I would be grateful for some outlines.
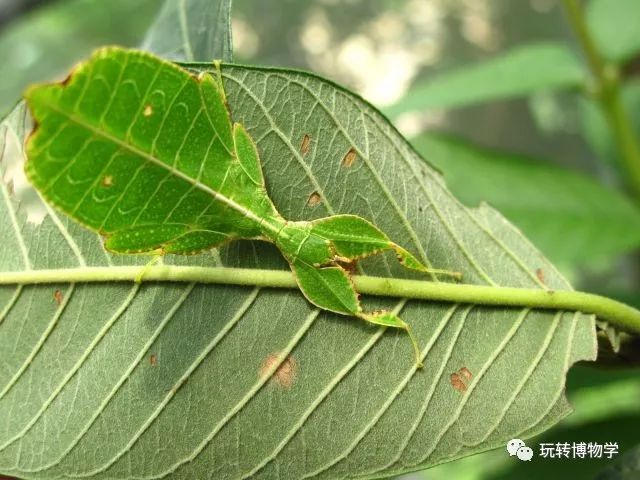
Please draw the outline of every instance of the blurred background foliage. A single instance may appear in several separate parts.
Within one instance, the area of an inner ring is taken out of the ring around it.
[[[560,0],[235,0],[232,14],[235,62],[301,68],[315,71],[354,90],[385,112],[428,162],[440,169],[453,192],[469,207],[486,200],[501,211],[566,274],[576,288],[604,294],[640,307],[640,194],[626,163],[640,137],[640,35],[636,26],[640,11],[639,0],[592,0],[584,3],[585,24],[601,62],[601,78],[594,74],[571,27]],[[0,81],[0,111],[8,112],[28,83],[64,76],[66,71],[95,48],[104,44],[139,45],[163,2],[156,0],[0,0],[0,56],[4,69]],[[528,443],[584,441],[617,442],[625,452],[640,441],[640,377],[638,368],[608,370],[579,365],[569,372],[568,391],[577,413]],[[543,460],[521,463],[499,449],[403,477],[428,479],[585,478],[593,478],[604,468],[616,472],[608,460]],[[599,101],[598,92],[604,78],[621,104],[620,112],[636,144],[622,148],[611,123],[615,118]]]

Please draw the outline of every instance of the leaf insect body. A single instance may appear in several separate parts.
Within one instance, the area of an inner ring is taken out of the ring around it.
[[[402,265],[413,270],[459,278],[458,273],[428,269],[409,252],[393,242],[373,224],[356,215],[342,214],[311,221],[289,221],[281,216],[268,194],[256,145],[243,125],[232,121],[223,86],[219,62],[215,64],[215,76],[206,71],[194,76],[185,69],[143,52],[113,48],[99,49],[88,61],[76,68],[66,83],[35,86],[26,91],[25,97],[38,126],[27,142],[26,174],[45,199],[84,225],[105,237],[105,248],[116,253],[191,254],[210,249],[238,239],[259,239],[275,244],[289,264],[302,293],[315,306],[328,311],[356,317],[372,324],[403,329],[408,332],[415,351],[417,366],[421,364],[420,349],[409,325],[391,311],[364,312],[345,264],[386,251],[393,251]],[[170,142],[173,132],[184,132],[182,141],[178,147]],[[170,104],[157,100],[171,95],[174,101]],[[108,186],[99,181],[106,176],[110,178]],[[191,118],[178,115],[182,111],[190,112]],[[184,122],[193,127],[185,131]]]

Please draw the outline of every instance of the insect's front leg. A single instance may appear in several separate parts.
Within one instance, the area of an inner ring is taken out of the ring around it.
[[[147,254],[152,256],[151,260],[143,267],[141,269],[137,276],[135,277],[134,282],[138,284],[142,283],[144,275],[149,271],[149,269],[155,265],[162,264],[164,263],[163,260],[164,257],[162,253],[157,251]]]
[[[392,241],[378,228],[363,218],[353,215],[336,215],[311,222],[312,226],[311,232],[330,241],[334,252],[334,259],[341,262],[361,259],[389,250],[394,252],[398,260],[404,267],[433,275],[434,277],[447,277],[457,280],[462,280],[461,272],[429,268],[419,261],[408,251]]]

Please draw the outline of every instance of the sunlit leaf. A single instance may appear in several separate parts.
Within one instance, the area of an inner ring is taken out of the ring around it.
[[[542,90],[564,89],[579,86],[584,80],[584,69],[575,55],[565,45],[552,43],[541,43],[521,46],[492,59],[455,69],[414,85],[407,94],[399,102],[384,110],[390,117],[395,117],[404,112],[456,108],[494,100],[524,96]]]

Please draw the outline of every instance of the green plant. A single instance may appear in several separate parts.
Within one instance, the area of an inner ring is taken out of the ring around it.
[[[463,284],[431,282],[406,272],[386,253],[358,261],[361,274],[354,277],[356,291],[375,295],[366,301],[398,315],[414,327],[425,369],[419,371],[400,335],[361,324],[312,307],[294,287],[297,285],[276,249],[263,243],[239,241],[198,256],[167,256],[165,265],[148,265],[148,256],[117,255],[104,250],[99,237],[49,208],[42,225],[29,224],[7,184],[1,182],[0,216],[6,254],[0,255],[0,346],[9,350],[15,338],[20,339],[0,377],[0,471],[27,478],[67,476],[125,478],[170,476],[191,479],[213,474],[216,478],[378,477],[414,470],[504,445],[510,437],[528,437],[547,429],[571,411],[564,397],[565,372],[576,360],[595,360],[597,335],[608,334],[614,349],[622,354],[632,346],[640,329],[640,312],[613,300],[575,292],[557,271],[502,215],[484,205],[479,210],[464,207],[448,192],[437,172],[414,151],[381,114],[350,91],[301,71],[210,63],[183,63],[179,69],[165,68],[191,79],[185,69],[203,78],[211,92],[225,92],[235,130],[250,146],[255,138],[270,196],[258,195],[285,217],[316,227],[319,218],[347,218],[351,224],[359,214],[411,250],[425,264],[463,272]],[[48,199],[85,224],[100,231],[94,210],[76,207],[78,200],[97,191],[82,187],[82,181],[102,182],[102,192],[121,184],[132,173],[97,175],[90,165],[74,171],[66,185],[48,182],[61,176],[51,157],[64,160],[83,151],[77,138],[58,139],[49,129],[68,123],[71,109],[56,109],[50,91],[61,87],[34,88],[27,96],[40,124],[27,146],[32,179]],[[175,60],[208,59],[214,56],[230,61],[229,2],[209,7],[203,16],[197,2],[168,2],[145,47]],[[3,165],[12,153],[20,161],[22,140],[31,128],[21,103],[3,123]],[[88,109],[105,101],[117,105],[122,116],[153,115],[155,106],[135,95],[127,102],[113,101],[119,91],[107,76],[103,97],[89,96]],[[176,116],[190,104],[179,102],[164,133],[162,125],[148,131],[169,144],[195,145],[185,140],[192,116]],[[113,251],[149,250],[176,244],[176,234],[132,245],[130,236],[118,243],[110,236],[106,243]],[[251,147],[240,158],[239,172],[252,192],[261,185],[260,164]],[[541,78],[550,78],[551,85],[576,85],[583,75],[572,66],[542,77],[519,90],[511,83],[506,94],[539,87]],[[211,41],[199,44],[190,38],[198,29],[192,22],[205,21],[217,25]],[[154,197],[142,190],[143,196],[121,204],[120,215],[126,217]],[[366,222],[379,247],[412,258]],[[459,147],[446,139],[426,139],[442,158]],[[606,191],[623,206],[622,217],[632,220],[639,212],[619,195]],[[86,159],[105,163],[119,149],[109,153],[96,148]],[[222,142],[231,150],[231,124],[225,114],[216,116],[229,133]],[[464,89],[464,81],[474,75],[460,75],[448,87]],[[177,248],[179,254],[218,242],[198,239],[197,248]],[[94,126],[100,132],[112,133],[119,123]],[[609,86],[602,108],[609,108],[614,89]],[[616,248],[628,248],[632,241],[618,242]],[[118,228],[131,228],[126,218]],[[602,320],[597,330],[593,312]],[[279,245],[286,256],[293,249]]]

